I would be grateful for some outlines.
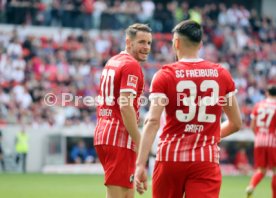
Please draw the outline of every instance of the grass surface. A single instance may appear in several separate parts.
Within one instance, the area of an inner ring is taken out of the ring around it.
[[[54,175],[32,174],[0,174],[0,198],[105,198],[105,188],[103,185],[103,176],[91,175]],[[245,176],[228,177],[223,177],[223,181],[220,198],[246,198],[244,191],[250,178]],[[257,188],[253,198],[268,198],[272,197],[271,193],[270,184],[271,178],[266,177]],[[151,197],[150,191],[141,196],[137,194],[136,198],[142,197],[147,198]]]

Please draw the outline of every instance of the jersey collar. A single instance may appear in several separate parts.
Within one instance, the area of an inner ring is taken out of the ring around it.
[[[267,98],[267,100],[266,98],[267,102],[276,102],[276,99],[272,98]]]
[[[123,51],[121,51],[120,54],[124,54],[131,55],[125,50]]]
[[[197,58],[189,59],[187,58],[183,58],[178,61],[183,62],[200,62],[204,60],[201,58]]]

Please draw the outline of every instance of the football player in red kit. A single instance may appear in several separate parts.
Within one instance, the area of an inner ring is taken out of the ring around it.
[[[126,49],[119,54],[111,58],[106,64],[103,70],[100,83],[100,94],[98,100],[99,105],[97,109],[97,125],[95,129],[94,139],[94,143],[96,150],[105,172],[105,184],[107,188],[107,198],[130,198],[134,197],[134,193],[133,186],[136,156],[136,151],[140,141],[140,135],[137,123],[139,116],[138,110],[139,106],[138,100],[143,90],[144,84],[144,77],[139,62],[146,61],[151,47],[152,39],[151,30],[147,25],[141,24],[135,24],[128,27],[126,31]]]
[[[254,190],[258,184],[262,179],[265,176],[267,168],[271,168],[273,172],[272,183],[273,198],[276,198],[276,84],[270,84],[266,92],[268,98],[256,104],[253,109],[251,116],[251,127],[255,134],[254,149],[254,165],[257,171],[253,175],[251,179],[250,183],[246,190],[247,196],[248,198],[252,196]]]
[[[219,166],[219,149],[218,144],[221,137],[225,137],[238,130],[241,126],[241,119],[239,110],[235,95],[236,92],[235,85],[229,72],[218,64],[207,61],[198,57],[198,52],[201,46],[202,38],[202,29],[199,24],[190,20],[179,23],[173,30],[173,44],[178,60],[177,62],[163,66],[154,76],[151,84],[150,97],[151,102],[148,119],[146,119],[139,148],[135,177],[136,189],[139,193],[143,193],[147,188],[147,179],[145,166],[149,152],[159,126],[160,121],[160,117],[164,109],[166,114],[166,124],[160,137],[153,177],[152,192],[153,198],[183,198],[185,193],[185,198],[218,198],[221,184],[221,174]],[[229,119],[220,125],[222,109],[223,109]]]

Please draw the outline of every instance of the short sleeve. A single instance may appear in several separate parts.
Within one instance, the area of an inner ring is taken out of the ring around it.
[[[153,77],[150,88],[150,94],[149,99],[152,100],[154,98],[160,97],[161,98],[167,98],[166,92],[167,86],[166,82],[168,81],[165,74],[163,70],[162,69],[155,73],[155,75]]]
[[[120,92],[130,92],[136,95],[138,90],[138,86],[140,81],[143,81],[142,77],[143,79],[141,68],[138,63],[132,62],[128,63],[122,67],[120,88]]]
[[[235,84],[231,75],[228,70],[224,69],[224,77],[226,81],[225,86],[226,84],[225,95],[228,98],[236,94],[237,92],[237,90]]]
[[[252,120],[256,117],[258,113],[257,112],[259,104],[258,102],[254,107],[250,115],[251,120]]]

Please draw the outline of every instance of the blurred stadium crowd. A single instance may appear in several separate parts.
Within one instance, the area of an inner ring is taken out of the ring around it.
[[[171,46],[171,28],[179,21],[190,18],[202,24],[205,32],[203,45],[200,56],[208,60],[217,62],[229,69],[234,78],[238,91],[237,95],[242,112],[244,123],[244,127],[248,127],[253,104],[264,98],[264,89],[269,81],[276,81],[276,28],[274,20],[264,15],[260,17],[255,10],[248,10],[243,6],[234,4],[229,7],[223,4],[208,4],[200,7],[174,1],[166,4],[147,0],[141,1],[104,1],[74,0],[68,1],[55,0],[51,1],[14,1],[2,4],[0,22],[11,24],[38,25],[47,26],[82,28],[81,34],[77,34],[73,32],[69,35],[64,35],[62,27],[55,35],[50,38],[46,31],[44,36],[39,36],[32,34],[26,34],[24,26],[9,33],[0,30],[0,124],[14,124],[19,122],[35,126],[68,126],[82,124],[94,125],[96,121],[95,107],[87,106],[81,103],[76,106],[69,102],[66,106],[60,106],[60,101],[54,106],[47,106],[44,102],[44,96],[48,93],[53,93],[60,97],[61,93],[71,93],[76,96],[97,96],[101,70],[107,59],[124,49],[124,33],[121,29],[134,22],[141,22],[150,24],[153,29],[154,37],[151,54],[148,61],[142,64],[146,80],[145,95],[148,94],[149,86],[152,76],[163,64],[174,61],[175,56]],[[147,107],[142,107],[141,116],[145,115]],[[97,30],[92,33],[88,32],[91,28]]]

